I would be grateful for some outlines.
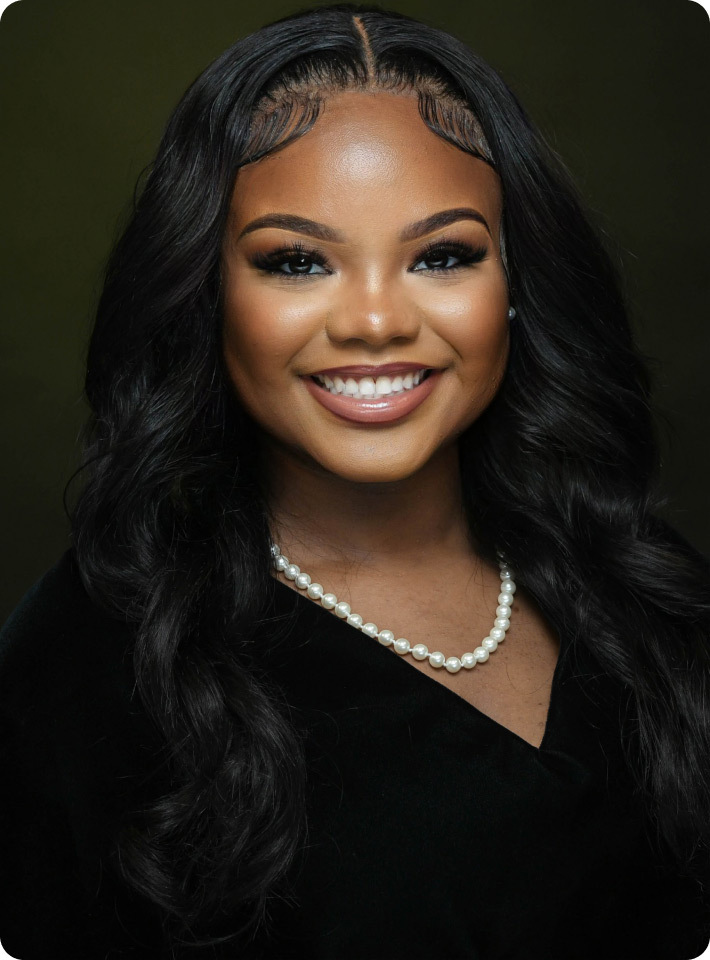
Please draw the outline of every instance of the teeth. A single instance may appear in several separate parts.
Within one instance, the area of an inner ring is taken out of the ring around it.
[[[424,368],[414,374],[410,373],[403,376],[398,375],[393,378],[386,376],[379,376],[376,380],[372,377],[354,378],[350,377],[344,380],[338,376],[332,379],[326,375],[315,375],[314,379],[321,385],[325,387],[334,395],[344,395],[359,399],[382,397],[412,389],[421,383],[429,369]]]
[[[386,396],[392,394],[392,387],[390,378],[386,376],[381,376],[376,379],[375,386],[376,392],[378,396]]]

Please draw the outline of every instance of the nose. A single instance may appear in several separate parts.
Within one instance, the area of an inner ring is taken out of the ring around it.
[[[381,278],[349,283],[347,289],[340,289],[337,303],[329,312],[326,324],[326,332],[332,342],[342,344],[350,340],[360,341],[374,347],[382,347],[395,340],[411,341],[417,338],[421,324],[420,312],[415,304],[399,290],[395,282]]]

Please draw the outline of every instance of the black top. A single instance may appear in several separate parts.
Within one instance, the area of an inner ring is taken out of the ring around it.
[[[275,583],[275,613],[292,619],[292,630],[267,658],[267,665],[308,734],[310,837],[290,876],[295,902],[282,901],[274,914],[273,932],[240,949],[230,946],[204,951],[209,958],[372,958],[513,960],[689,960],[702,954],[710,937],[710,889],[678,876],[648,842],[619,745],[619,691],[580,650],[562,636],[544,739],[538,750],[437,682],[284,584]],[[98,611],[85,593],[69,554],[29,592],[5,627],[0,640],[0,704],[2,728],[0,939],[11,956],[31,960],[170,956],[162,942],[159,912],[126,889],[110,868],[107,855],[114,825],[126,807],[160,790],[159,742],[135,695],[128,627]]]

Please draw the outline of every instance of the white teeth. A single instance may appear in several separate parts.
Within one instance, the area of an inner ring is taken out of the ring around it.
[[[420,384],[428,370],[423,368],[415,373],[409,373],[403,376],[399,375],[392,378],[387,376],[356,378],[350,377],[346,379],[336,376],[332,379],[326,375],[314,375],[317,382],[326,387],[332,394],[349,396],[358,399],[388,396],[412,389]]]
[[[386,396],[391,394],[392,390],[390,378],[386,376],[381,376],[376,379],[375,385],[376,391],[378,396]]]

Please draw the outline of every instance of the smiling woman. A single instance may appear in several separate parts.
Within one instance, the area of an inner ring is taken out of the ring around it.
[[[374,8],[343,5],[310,10],[268,26],[232,46],[196,80],[174,112],[131,220],[110,261],[88,356],[85,481],[73,511],[74,547],[23,601],[2,634],[3,763],[17,772],[0,790],[5,835],[1,860],[0,936],[19,958],[174,957],[468,958],[526,960],[691,960],[710,937],[710,716],[710,587],[707,562],[658,516],[657,460],[647,374],[634,345],[615,274],[566,176],[498,75],[456,39],[413,20]]]
[[[499,244],[501,205],[500,179],[488,164],[448,143],[422,125],[416,95],[349,90],[328,99],[314,129],[285,148],[239,171],[233,193],[223,261],[225,355],[229,374],[252,417],[266,428],[267,444],[285,446],[313,467],[353,481],[392,481],[405,479],[442,454],[490,403],[503,376],[508,350],[508,289]],[[279,465],[279,474],[288,469],[289,457]],[[293,416],[283,418],[283,404],[287,404]],[[366,434],[356,424],[369,424]]]

